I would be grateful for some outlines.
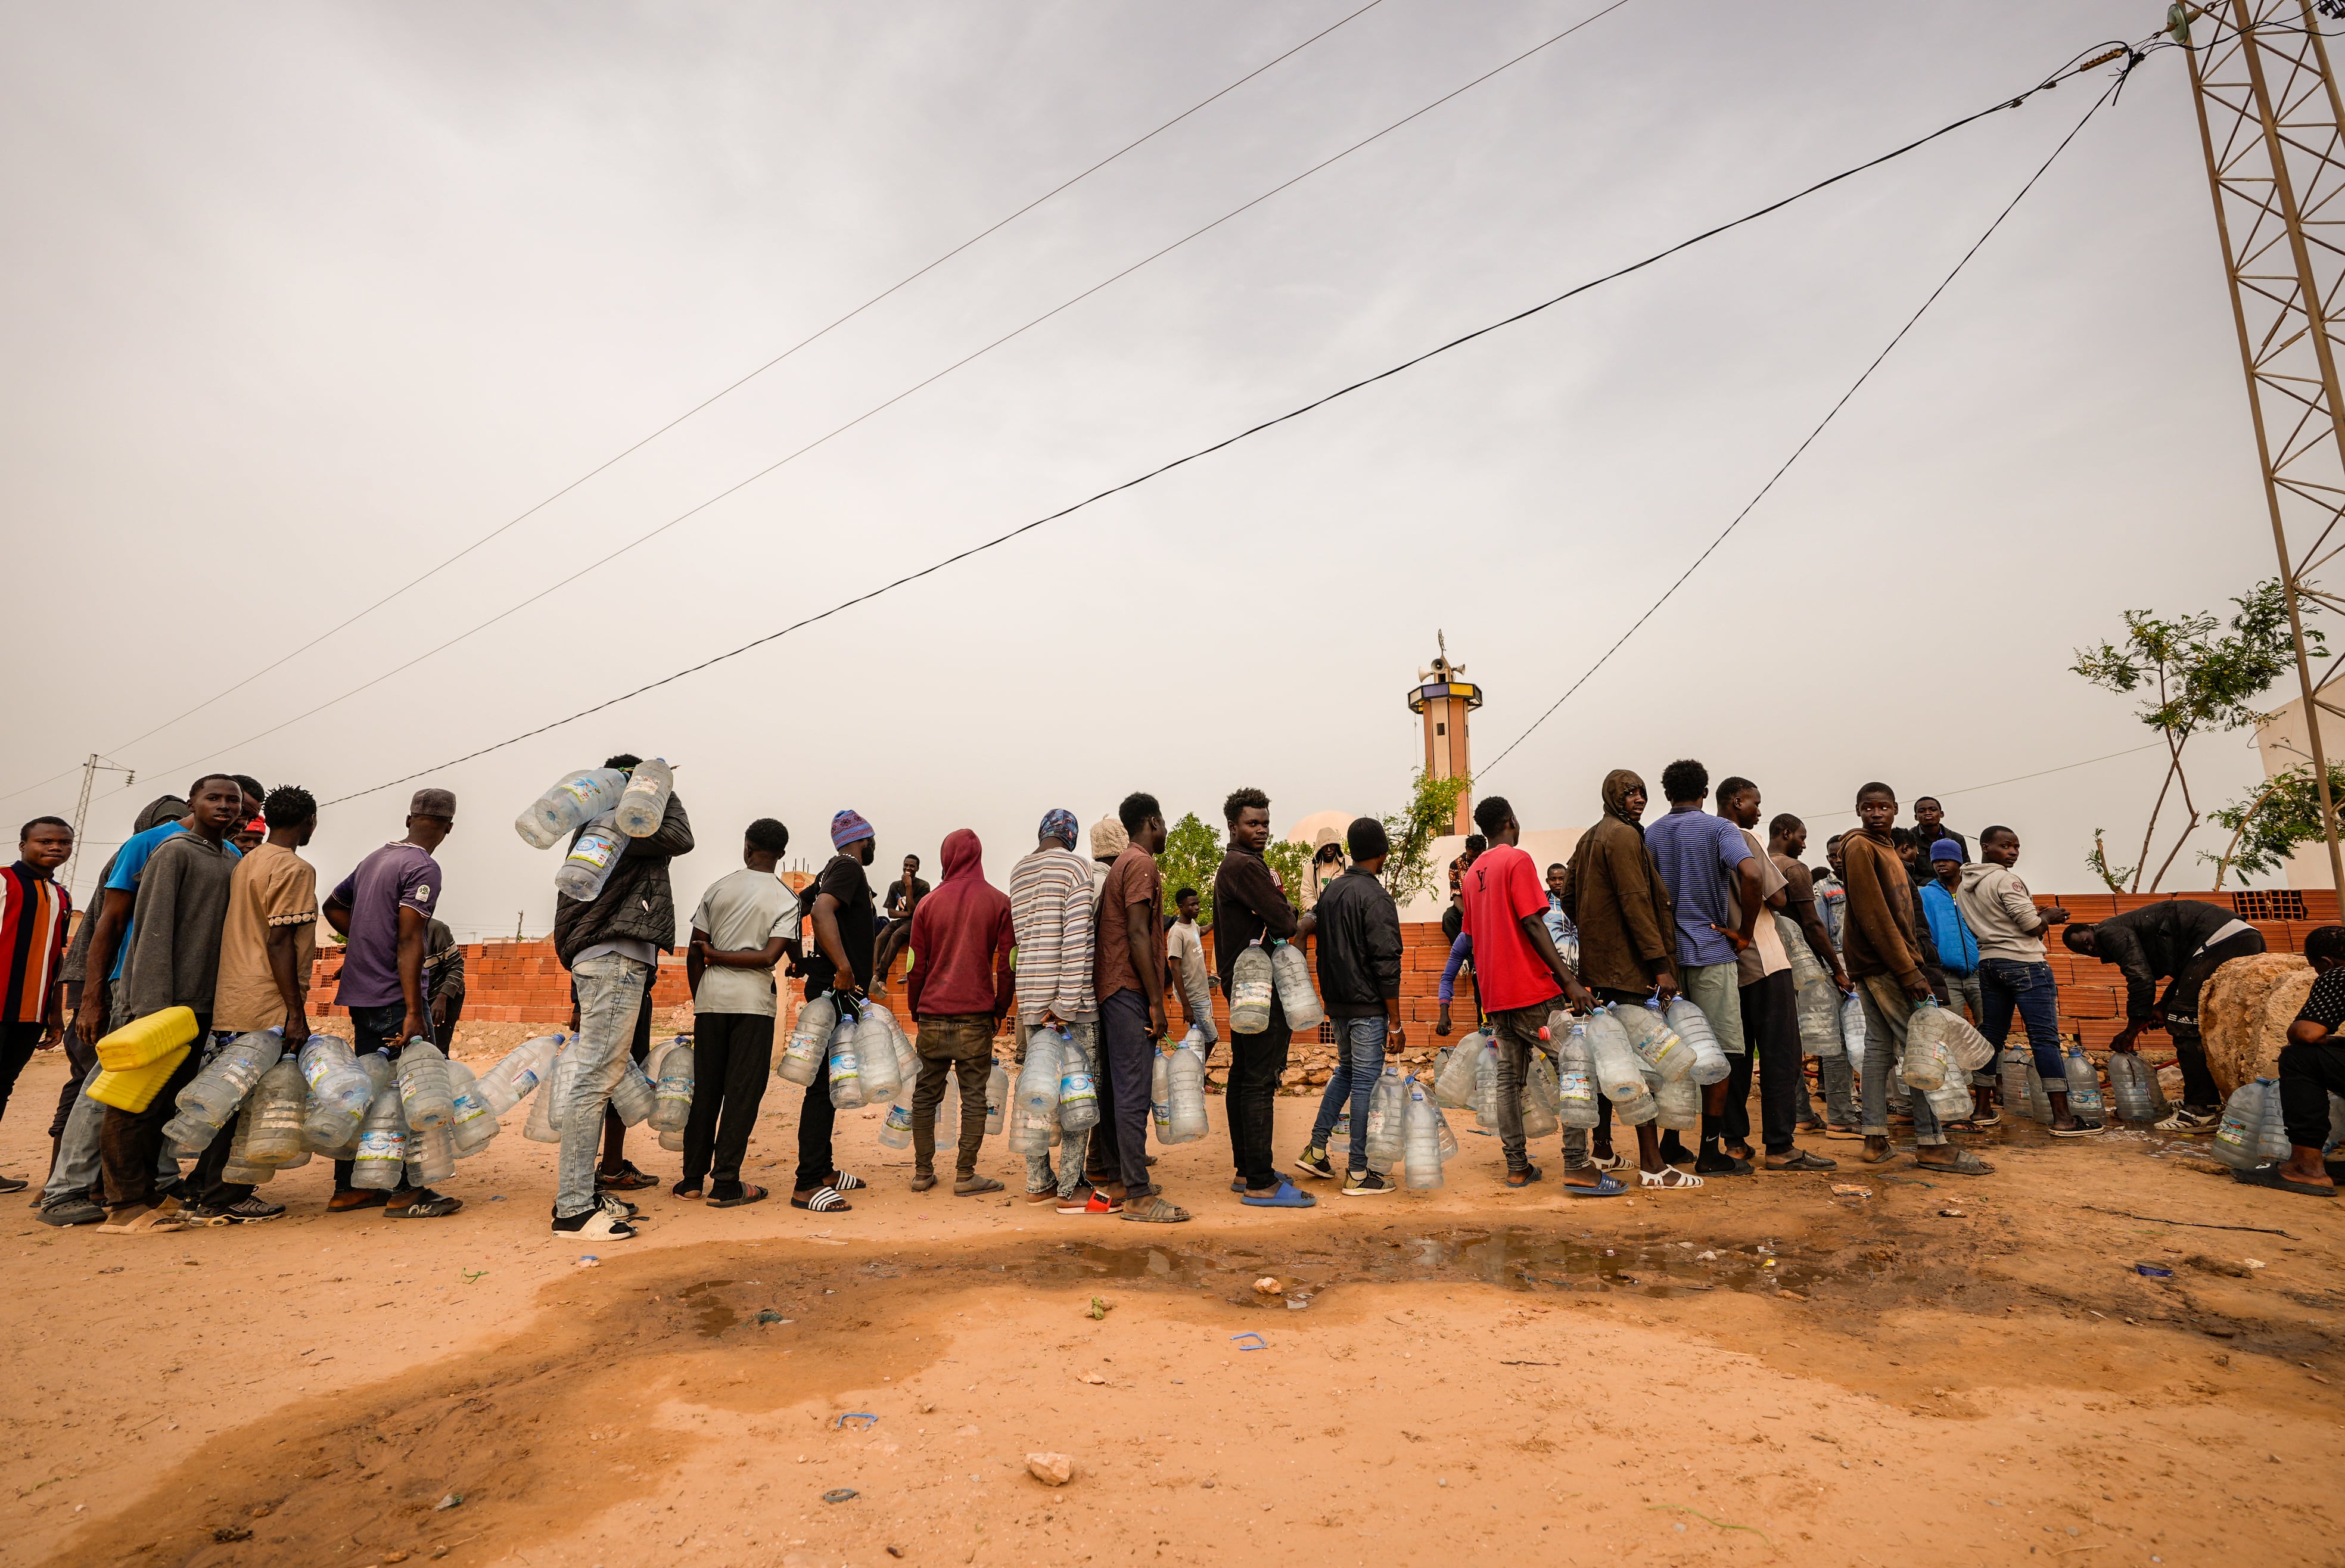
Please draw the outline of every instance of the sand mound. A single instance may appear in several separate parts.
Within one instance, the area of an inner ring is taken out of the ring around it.
[[[2220,966],[2201,990],[2200,1021],[2209,1069],[2225,1096],[2254,1077],[2277,1076],[2276,1060],[2289,1027],[2309,993],[2314,975],[2306,960],[2295,955],[2267,954],[2236,959]]]

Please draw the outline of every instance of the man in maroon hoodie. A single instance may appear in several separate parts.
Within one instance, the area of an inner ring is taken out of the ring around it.
[[[916,905],[909,933],[915,963],[907,978],[908,1001],[916,1020],[920,1067],[912,1105],[916,1192],[934,1188],[935,1121],[949,1070],[958,1073],[961,1117],[954,1190],[958,1197],[1000,1191],[1003,1184],[976,1173],[976,1160],[984,1136],[992,1041],[1013,1000],[1011,906],[1008,896],[984,880],[980,843],[972,830],[959,829],[948,835],[941,845],[942,881]]]

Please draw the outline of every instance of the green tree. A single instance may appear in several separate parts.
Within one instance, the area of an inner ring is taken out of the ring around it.
[[[2100,828],[2086,864],[2115,892],[2136,892],[2150,861],[2155,833],[2169,797],[2178,794],[2188,818],[2151,879],[2152,893],[2202,819],[2190,793],[2183,764],[2184,749],[2198,733],[2255,727],[2270,716],[2252,704],[2294,660],[2286,602],[2279,580],[2273,578],[2232,602],[2238,608],[2227,633],[2218,633],[2222,622],[2213,614],[2164,618],[2147,611],[2127,611],[2123,639],[2076,652],[2072,672],[2117,694],[2143,693],[2136,716],[2155,731],[2167,752],[2167,765],[2146,828],[2137,865],[2112,868],[2100,845]],[[2324,634],[2308,628],[2304,634],[2309,655],[2325,655]]]
[[[1264,859],[1279,875],[1287,901],[1299,909],[1304,907],[1310,884],[1310,869],[1313,852],[1311,846],[1282,839],[1274,839],[1264,847]]]
[[[1470,778],[1464,774],[1435,779],[1420,770],[1412,776],[1408,804],[1403,811],[1382,818],[1391,848],[1382,880],[1396,903],[1403,905],[1433,889],[1436,874],[1432,854],[1433,842],[1452,831],[1457,802],[1470,787]]]
[[[1168,829],[1165,847],[1157,858],[1163,878],[1167,912],[1171,912],[1172,895],[1183,886],[1194,886],[1201,899],[1200,924],[1210,926],[1213,917],[1213,883],[1223,854],[1219,834],[1191,811]]]
[[[2325,842],[2315,773],[2309,761],[2275,775],[2245,799],[2210,813],[2215,823],[2232,831],[2232,838],[2220,856],[2201,852],[2198,858],[2216,866],[2214,889],[2220,892],[2227,874],[2235,867],[2244,875],[2269,875],[2281,870],[2289,855],[2302,845]],[[2345,766],[2331,764],[2330,786],[2332,804],[2345,801]]]

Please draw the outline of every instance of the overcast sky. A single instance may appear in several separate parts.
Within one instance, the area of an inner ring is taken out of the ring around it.
[[[288,721],[540,591],[1208,221],[1601,7],[1604,0],[1449,5],[1388,0],[939,268],[308,655],[169,723],[1086,166],[1357,7],[1360,2],[1146,5],[40,5],[0,4],[0,496],[18,565],[5,723],[6,810],[71,814],[80,757],[94,749],[140,770],[133,788],[101,776],[82,881],[147,798],[217,766],[340,796],[496,742],[787,624],[2005,97],[2102,38],[2154,29],[2151,0],[1946,8],[1824,0],[1790,8],[1639,0],[1076,306],[483,632],[311,717]],[[736,865],[741,825],[771,814],[814,860],[844,804],[877,824],[882,865],[973,825],[999,881],[1051,805],[1093,821],[1135,787],[1210,819],[1231,786],[1264,786],[1275,815],[1396,807],[1421,746],[1403,698],[1440,630],[1487,696],[1474,738],[1487,764],[1594,661],[1747,501],[2086,108],[2099,84],[2074,82],[1892,166],[917,584],[596,716],[431,775],[461,797],[444,911],[468,935],[550,925],[553,864],[508,824],[556,774],[623,749],[673,758],[702,846],[675,868],[680,903]],[[1977,793],[1949,793],[2144,743],[2128,706],[2066,671],[2129,607],[2212,609],[2273,569],[2187,77],[2172,52],[2146,65],[1791,476],[1603,672],[1483,782],[1535,827],[1584,826],[1606,770],[1696,756],[1835,831],[1864,779],[1943,794],[1954,825],[2015,824],[2035,887],[2080,891],[2096,826],[2132,855],[2159,771],[2149,752]],[[400,829],[409,784],[328,807],[310,855],[329,880]],[[2201,741],[2193,784],[2206,805],[2261,777],[2248,735]]]

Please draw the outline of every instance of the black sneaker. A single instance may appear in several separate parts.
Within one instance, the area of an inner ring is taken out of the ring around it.
[[[1374,1196],[1388,1194],[1396,1190],[1395,1186],[1379,1174],[1372,1171],[1351,1172],[1343,1191],[1345,1196]]]
[[[42,1223],[55,1227],[65,1228],[98,1223],[107,1218],[106,1209],[84,1195],[72,1194],[54,1201],[43,1203],[37,1217]]]
[[[556,1217],[552,1222],[553,1233],[592,1240],[633,1239],[636,1233],[624,1219],[614,1217],[599,1207],[571,1217]]]
[[[229,1223],[256,1223],[274,1219],[286,1214],[286,1206],[269,1203],[252,1195],[226,1205],[195,1205],[189,1210],[196,1219],[218,1220]]]
[[[1307,1148],[1294,1162],[1295,1168],[1307,1176],[1323,1179],[1335,1179],[1338,1174],[1330,1161],[1325,1149],[1315,1147]]]

